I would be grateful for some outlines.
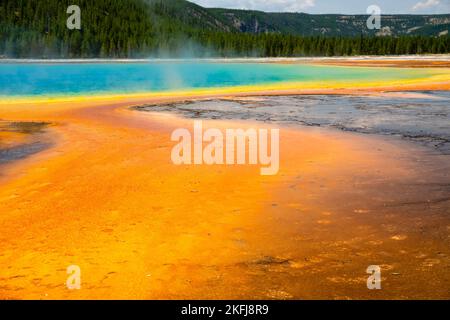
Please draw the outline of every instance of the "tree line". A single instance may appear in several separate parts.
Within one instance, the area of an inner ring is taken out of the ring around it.
[[[248,33],[223,31],[189,22],[193,19],[180,19],[164,11],[160,2],[148,3],[141,0],[77,0],[82,10],[82,30],[69,30],[66,26],[67,15],[66,9],[74,0],[2,0],[0,4],[0,56],[16,58],[128,58],[155,57],[294,57],[372,55],[425,54],[450,53],[450,36],[444,35],[439,37],[423,36],[378,37],[374,36],[341,37],[319,36],[302,36],[273,33],[254,34]]]

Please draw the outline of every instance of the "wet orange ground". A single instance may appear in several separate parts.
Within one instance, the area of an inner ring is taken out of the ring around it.
[[[170,159],[171,146],[170,134],[176,127],[192,128],[192,120],[161,114],[151,114],[128,109],[130,102],[113,103],[98,101],[94,102],[0,105],[0,118],[9,121],[44,121],[52,123],[45,136],[54,145],[44,152],[0,167],[0,299],[109,299],[260,298],[264,299],[321,298],[353,299],[390,298],[450,298],[450,247],[449,158],[405,142],[368,136],[310,128],[281,128],[280,173],[276,176],[260,176],[258,166],[174,166]],[[370,265],[380,265],[382,270],[382,290],[368,290],[366,268]],[[66,268],[74,264],[81,267],[81,290],[68,290]],[[205,126],[237,128],[261,126],[250,122],[203,121]]]
[[[447,55],[435,55],[433,59],[424,59],[419,56],[417,58],[403,59],[399,59],[395,57],[384,57],[384,59],[363,57],[357,58],[349,58],[343,57],[326,59],[328,58],[316,59],[308,59],[288,61],[277,61],[277,63],[288,63],[286,64],[295,63],[315,64],[324,65],[351,66],[380,67],[415,68],[450,68],[450,61]]]

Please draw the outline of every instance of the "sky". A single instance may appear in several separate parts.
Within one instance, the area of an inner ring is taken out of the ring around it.
[[[384,14],[437,14],[450,13],[450,0],[189,0],[205,7],[213,7],[260,10],[264,11],[287,12],[326,13],[359,14],[366,14],[367,8],[371,5],[377,5]]]

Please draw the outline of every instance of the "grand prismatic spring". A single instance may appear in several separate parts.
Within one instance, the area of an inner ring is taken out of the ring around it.
[[[191,61],[51,63],[10,61],[0,64],[0,299],[277,299],[353,299],[450,298],[450,108],[450,68],[430,62],[361,60],[338,59],[331,61]],[[261,176],[257,165],[224,165],[178,166],[171,162],[171,133],[177,128],[192,128],[193,119],[202,120],[204,128],[279,128],[280,166],[277,175]],[[382,290],[368,290],[366,268],[374,264],[381,268]],[[81,290],[67,290],[67,267],[78,265],[82,275]]]

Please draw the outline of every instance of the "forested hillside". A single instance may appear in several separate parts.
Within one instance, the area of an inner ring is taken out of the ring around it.
[[[365,26],[366,16],[315,15],[219,9],[207,9],[183,0],[0,0],[0,57],[72,58],[77,57],[187,57],[278,56],[317,56],[382,54],[450,53],[450,38],[448,34],[450,15],[428,16],[383,16],[384,25],[382,31],[369,31]],[[67,6],[77,4],[81,9],[81,30],[70,30],[66,28]]]
[[[226,24],[234,25],[239,31],[255,33],[276,32],[287,34],[310,36],[324,35],[333,36],[341,35],[344,36],[375,35],[388,35],[392,36],[411,35],[439,36],[440,33],[448,31],[450,27],[450,15],[386,15],[382,16],[382,30],[366,28],[366,23],[368,16],[362,15],[313,15],[301,13],[270,13],[255,11],[234,10],[222,9],[211,9],[211,11],[222,18]]]

